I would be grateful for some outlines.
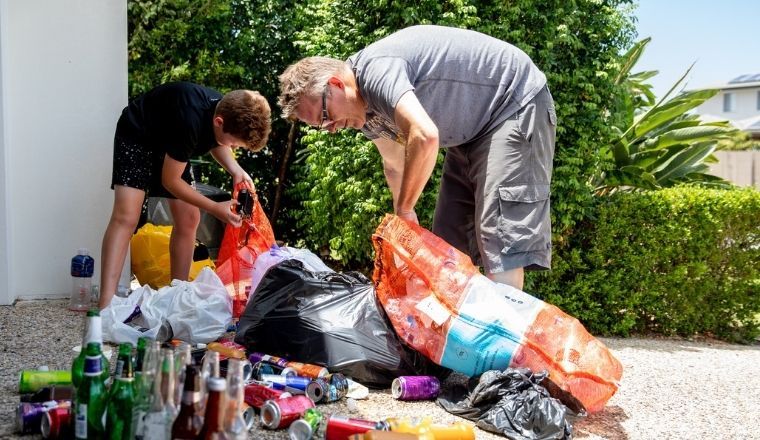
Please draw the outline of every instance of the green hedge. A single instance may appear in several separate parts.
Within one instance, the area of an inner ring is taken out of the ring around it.
[[[650,332],[684,335],[702,333],[739,341],[752,339],[759,334],[760,300],[760,192],[752,189],[712,190],[688,187],[681,187],[643,193],[622,193],[598,199],[593,220],[581,224],[569,238],[568,246],[554,256],[553,271],[532,275],[526,288],[578,318],[595,334],[627,335],[632,332]]]

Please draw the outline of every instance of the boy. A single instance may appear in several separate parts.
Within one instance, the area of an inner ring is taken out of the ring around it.
[[[138,223],[145,196],[166,197],[174,220],[170,243],[171,279],[187,280],[192,260],[197,226],[200,221],[200,208],[225,222],[237,226],[241,225],[241,217],[231,209],[234,201],[214,202],[194,190],[189,159],[210,152],[212,156],[233,178],[233,185],[243,182],[253,190],[251,178],[235,160],[233,149],[240,147],[256,152],[265,146],[270,130],[271,111],[266,99],[257,92],[245,90],[236,90],[223,95],[212,89],[186,82],[176,82],[161,85],[130,101],[119,119],[114,139],[114,152],[112,182],[111,187],[114,191],[114,202],[112,214],[103,238],[101,261],[101,294],[99,306],[103,309],[109,305],[115,292],[130,240]]]

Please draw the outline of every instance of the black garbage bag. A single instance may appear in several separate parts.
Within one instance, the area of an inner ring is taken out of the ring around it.
[[[503,371],[493,370],[484,372],[479,378],[470,379],[468,386],[454,386],[444,391],[437,401],[446,411],[473,421],[479,428],[504,435],[509,439],[518,440],[526,439],[535,440],[572,439],[572,426],[570,422],[579,416],[585,415],[585,411],[578,401],[567,394],[568,402],[575,410],[568,408],[563,402],[551,396],[547,390],[541,383],[548,381],[546,372],[535,374],[526,368],[515,369],[509,368]]]
[[[359,272],[309,272],[299,260],[286,260],[270,268],[258,286],[240,318],[235,341],[250,350],[283,357],[290,360],[323,365],[333,372],[339,372],[369,387],[386,389],[397,376],[423,374],[444,377],[451,371],[433,363],[422,355],[402,344],[376,297],[373,282]]]

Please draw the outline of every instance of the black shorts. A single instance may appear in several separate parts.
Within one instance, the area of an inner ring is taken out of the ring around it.
[[[157,197],[176,198],[161,183],[162,170],[165,153],[161,152],[156,152],[148,146],[116,134],[114,141],[113,166],[111,188],[113,189],[116,184],[146,191],[146,196]],[[194,179],[191,168],[188,162],[181,177],[187,183],[194,187]]]

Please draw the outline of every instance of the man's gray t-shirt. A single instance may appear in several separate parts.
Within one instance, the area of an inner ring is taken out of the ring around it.
[[[399,134],[394,122],[394,109],[401,97],[409,91],[413,91],[424,108],[438,128],[440,147],[450,147],[470,142],[505,120],[532,99],[546,85],[546,77],[523,51],[512,45],[484,34],[462,29],[428,25],[410,27],[394,33],[368,46],[350,57],[347,62],[355,73],[360,93],[368,105],[366,125],[361,130],[371,139],[382,137],[404,144],[404,136]]]

